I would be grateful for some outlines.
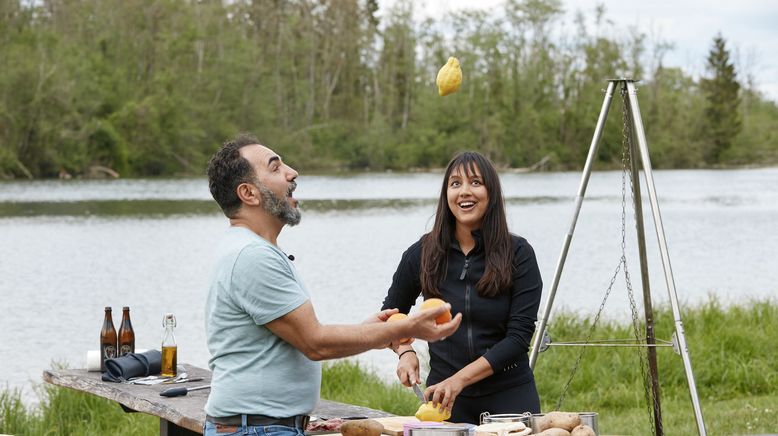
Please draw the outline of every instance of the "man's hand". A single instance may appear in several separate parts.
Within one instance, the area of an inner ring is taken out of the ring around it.
[[[386,309],[380,312],[374,314],[369,317],[362,322],[364,324],[376,323],[385,322],[393,315],[399,313],[399,309],[395,308],[391,309]],[[391,350],[396,351],[400,345],[408,345],[413,343],[414,339],[410,337],[410,340],[402,343],[398,342],[400,340],[391,342],[386,348],[390,348]]]
[[[451,309],[451,305],[447,303],[432,309],[419,310],[409,316],[406,321],[412,325],[408,335],[414,337],[424,340],[428,342],[433,342],[444,339],[456,331],[460,324],[462,319],[461,313],[456,314],[450,321],[438,325],[434,319]]]
[[[384,348],[390,345],[391,341],[409,337],[417,337],[431,342],[439,340],[452,334],[458,327],[461,321],[460,313],[449,322],[439,325],[435,323],[435,318],[449,308],[448,305],[421,311],[401,321],[389,323],[384,322],[392,314],[397,313],[397,309],[390,309],[374,314],[366,320],[366,324],[346,325],[323,325],[319,323],[310,300],[288,313],[264,325],[273,333],[299,350],[308,358],[315,361],[351,356],[372,349]]]
[[[386,322],[389,317],[399,312],[400,309],[394,308],[392,309],[386,309],[382,311],[373,314],[367,318],[361,323],[365,324],[373,323]]]

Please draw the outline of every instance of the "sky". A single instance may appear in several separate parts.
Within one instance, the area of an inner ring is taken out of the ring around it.
[[[705,73],[705,60],[715,35],[720,32],[726,41],[737,71],[742,73],[749,72],[753,77],[755,86],[766,97],[778,103],[778,0],[565,0],[561,0],[565,11],[564,22],[572,27],[574,14],[578,10],[583,11],[587,17],[591,17],[597,4],[603,4],[606,9],[605,18],[613,22],[612,31],[614,35],[623,32],[626,36],[631,25],[647,35],[647,44],[659,40],[673,43],[675,47],[664,55],[663,64],[667,67],[679,67],[696,78]],[[481,8],[500,13],[503,0],[416,0],[416,11],[417,15],[440,16],[446,12],[463,8]],[[379,0],[380,7],[387,8],[396,0]],[[738,78],[743,82],[745,74],[739,74]]]

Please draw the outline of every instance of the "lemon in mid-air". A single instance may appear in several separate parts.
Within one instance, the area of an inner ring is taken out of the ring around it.
[[[462,82],[462,71],[458,59],[450,56],[447,62],[439,71],[437,75],[436,82],[440,96],[445,96],[459,90]]]

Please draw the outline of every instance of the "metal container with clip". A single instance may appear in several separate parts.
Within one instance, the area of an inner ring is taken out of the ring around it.
[[[409,436],[472,436],[475,434],[474,425],[466,424],[442,424],[438,425],[412,426],[409,429]]]
[[[493,415],[488,412],[483,412],[480,416],[480,423],[485,424],[497,422],[521,422],[529,427],[530,416],[533,415],[529,411],[521,414],[495,414]]]

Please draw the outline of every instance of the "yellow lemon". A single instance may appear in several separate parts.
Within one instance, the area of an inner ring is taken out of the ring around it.
[[[458,59],[450,56],[447,62],[438,72],[436,80],[440,96],[445,96],[459,90],[462,82],[462,71]]]
[[[442,414],[438,408],[434,406],[432,401],[430,401],[421,405],[415,415],[415,417],[421,421],[426,421],[441,422],[451,417],[450,411],[446,408]]]

